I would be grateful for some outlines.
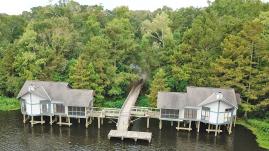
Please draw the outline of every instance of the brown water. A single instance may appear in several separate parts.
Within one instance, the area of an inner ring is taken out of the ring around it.
[[[110,130],[115,128],[115,123],[108,123],[108,119],[104,121],[104,125],[98,130],[96,121],[86,129],[84,125],[84,120],[81,121],[81,124],[77,124],[77,121],[72,120],[73,124],[70,128],[65,126],[61,127],[57,125],[50,126],[46,123],[44,126],[36,125],[32,128],[29,123],[24,125],[22,122],[22,116],[19,111],[14,111],[10,112],[0,112],[0,150],[9,150],[13,151],[28,150],[40,151],[63,150],[91,150],[95,151],[112,150],[142,150],[146,151],[155,150],[163,150],[194,151],[192,150],[201,151],[228,151],[232,150],[239,151],[256,151],[263,150],[258,147],[254,137],[250,132],[250,131],[241,126],[236,127],[231,135],[224,133],[216,137],[215,138],[213,133],[209,134],[205,133],[203,127],[198,135],[195,131],[189,132],[177,132],[175,129],[175,123],[172,128],[169,122],[164,122],[161,132],[158,128],[158,120],[150,120],[150,129],[146,130],[146,120],[137,120],[131,128],[133,130],[150,131],[153,135],[152,141],[150,144],[145,141],[139,141],[135,143],[133,140],[126,140],[122,141],[117,139],[108,140],[107,135]]]

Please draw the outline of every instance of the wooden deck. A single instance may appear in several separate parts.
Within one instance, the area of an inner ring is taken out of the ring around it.
[[[134,139],[135,141],[140,140],[145,140],[149,142],[150,143],[151,141],[152,133],[148,132],[143,132],[133,131],[129,131],[115,130],[111,130],[108,135],[108,139],[113,138],[111,137],[117,138],[121,138],[119,139],[124,140],[126,138],[130,139]]]

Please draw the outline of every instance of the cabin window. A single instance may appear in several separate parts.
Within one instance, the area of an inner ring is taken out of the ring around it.
[[[191,119],[196,119],[197,117],[197,110],[196,109],[186,108],[184,110],[184,118]]]
[[[26,112],[26,103],[24,99],[21,99],[21,110],[22,112]]]
[[[224,110],[226,111],[224,112],[233,112],[233,108],[228,108]]]
[[[85,107],[80,107],[68,106],[68,115],[79,116],[85,116]]]
[[[55,112],[58,113],[65,113],[65,106],[62,104],[55,104]]]
[[[209,120],[210,112],[210,108],[206,107],[202,107],[201,119],[204,120]]]
[[[43,113],[49,113],[50,111],[50,105],[49,107],[50,102],[47,100],[42,100],[41,105],[42,114]]]
[[[179,110],[171,109],[161,109],[161,118],[164,118],[177,119],[179,118]]]
[[[230,121],[231,119],[232,114],[233,110],[233,108],[227,108],[229,109],[225,109],[224,117],[224,121]]]

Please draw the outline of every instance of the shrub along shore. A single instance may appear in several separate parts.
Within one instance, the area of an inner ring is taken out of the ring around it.
[[[18,100],[14,98],[11,98],[0,96],[0,111],[7,111],[16,110],[20,109],[20,104]]]
[[[256,119],[250,119],[246,120],[240,119],[242,120],[238,120],[237,124],[243,125],[244,126],[250,130],[251,130],[254,135],[256,135],[256,140],[258,143],[260,147],[264,148],[269,149],[269,122],[268,120]]]

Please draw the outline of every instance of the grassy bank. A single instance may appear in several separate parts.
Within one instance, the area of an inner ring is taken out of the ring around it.
[[[14,98],[9,98],[1,96],[0,97],[0,111],[7,111],[20,109],[20,104],[18,100]]]
[[[267,120],[250,119],[248,120],[240,120],[236,123],[242,125],[251,130],[254,135],[256,135],[257,141],[260,147],[264,148],[269,149],[269,120],[265,121]]]

